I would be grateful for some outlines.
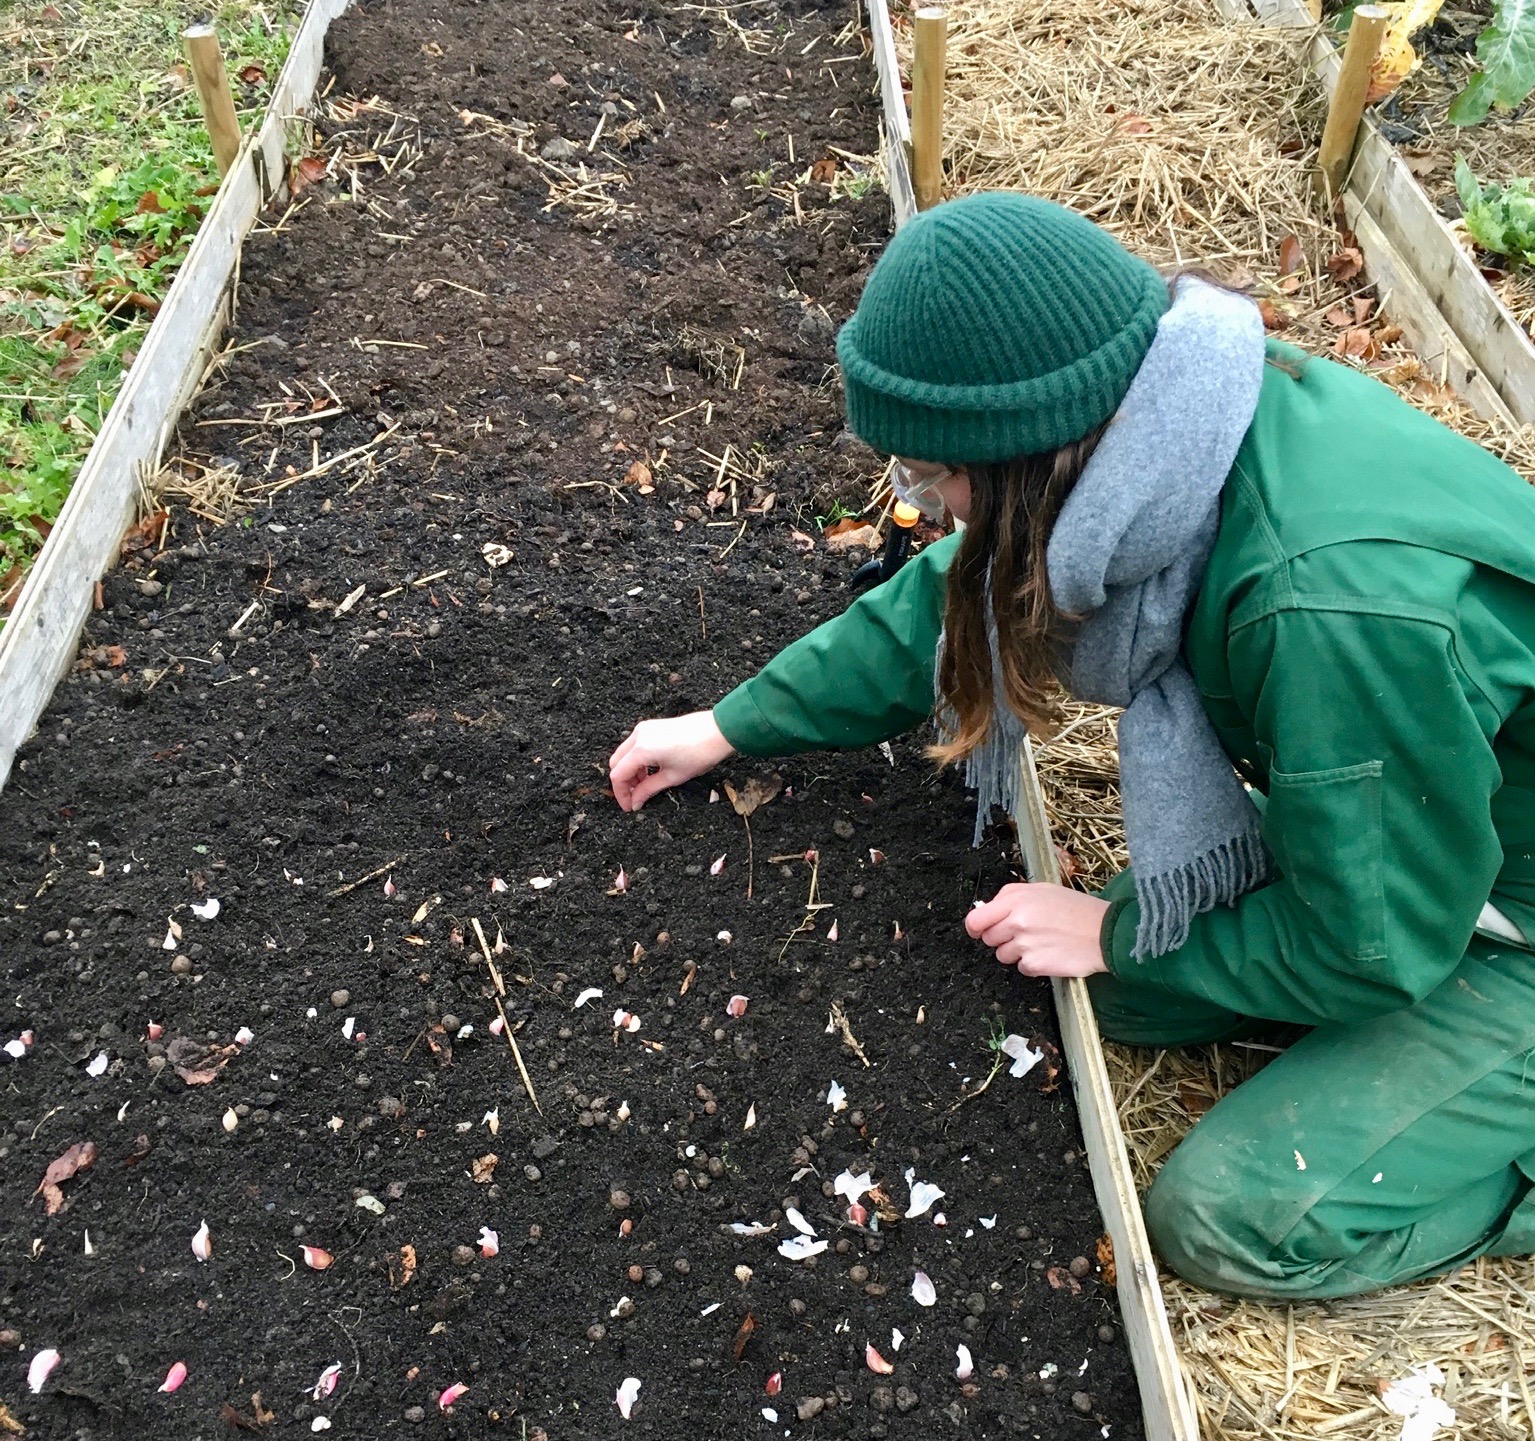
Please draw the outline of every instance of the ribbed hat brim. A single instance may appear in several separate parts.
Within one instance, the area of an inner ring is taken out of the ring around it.
[[[837,339],[849,427],[875,450],[914,459],[951,464],[994,462],[1047,451],[1087,435],[1116,412],[1169,304],[1166,284],[1153,267],[1143,264],[1139,301],[1123,326],[1098,348],[1061,370],[1027,380],[998,385],[940,385],[895,374],[870,362],[859,349],[857,314],[842,327]]]

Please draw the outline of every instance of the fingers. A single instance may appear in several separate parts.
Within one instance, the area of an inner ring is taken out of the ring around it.
[[[610,771],[615,770],[633,748],[635,744],[636,736],[635,730],[631,730],[610,756],[609,761]]]
[[[646,752],[631,750],[627,755],[611,763],[610,781],[615,797],[621,808],[627,811],[635,809],[652,793],[653,789],[639,796],[639,792],[647,778],[649,763]]]
[[[625,808],[632,811],[638,811],[654,795],[676,783],[677,778],[666,770],[662,769],[643,776],[633,787],[630,793],[630,805]]]
[[[1010,908],[1000,893],[990,901],[975,906],[965,917],[965,929],[970,936],[977,939],[983,938],[985,932],[993,928],[1009,914]]]

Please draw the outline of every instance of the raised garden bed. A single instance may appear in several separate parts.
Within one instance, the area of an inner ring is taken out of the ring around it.
[[[887,230],[886,200],[867,183],[876,124],[861,36],[849,12],[784,1],[731,9],[491,11],[428,3],[360,8],[331,27],[330,176],[245,250],[235,344],[183,424],[168,476],[189,498],[134,536],[42,725],[0,795],[0,962],[31,1049],[4,1064],[7,1248],[0,1396],[31,1436],[201,1435],[271,1413],[270,1433],[496,1435],[1141,1436],[1135,1393],[1045,986],[1028,985],[958,937],[967,905],[1009,875],[1002,843],[971,853],[967,797],[933,775],[916,748],[725,768],[735,785],[776,772],[785,789],[745,822],[702,780],[630,819],[604,793],[606,753],[640,715],[707,704],[789,638],[844,606],[851,557],[830,554],[815,519],[860,504],[877,463],[842,436],[829,344]],[[832,1185],[842,1170],[870,1171],[904,1212],[908,1170],[946,1193],[925,1215],[856,1228]],[[52,1215],[34,1191],[50,1162],[85,1140],[99,1148]],[[1040,1042],[1047,1058],[1023,1080],[996,1073],[990,1041],[1010,1031]],[[778,1255],[793,1206],[830,1246],[804,1262]],[[22,1381],[30,1357],[53,1346],[64,1359],[36,1397]],[[229,477],[262,504],[211,522]],[[642,1386],[627,1424],[614,1396],[630,1376]],[[912,1298],[916,1270],[932,1278],[935,1306]],[[177,1360],[189,1377],[173,1394],[155,1391]],[[318,1402],[311,1391],[334,1362],[340,1384]],[[212,1259],[190,1244],[206,1219]]]

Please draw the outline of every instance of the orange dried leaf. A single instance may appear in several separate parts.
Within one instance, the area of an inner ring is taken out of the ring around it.
[[[1301,271],[1305,266],[1304,250],[1298,237],[1293,234],[1288,234],[1281,243],[1279,257],[1279,267],[1282,275],[1290,275]]]
[[[409,1284],[415,1275],[417,1267],[417,1258],[415,1249],[411,1244],[402,1245],[398,1254],[392,1254],[386,1259],[391,1289],[399,1290]]]
[[[1096,1245],[1096,1258],[1101,1270],[1104,1283],[1111,1287],[1116,1284],[1117,1274],[1113,1242],[1109,1234],[1105,1233],[1098,1238]]]

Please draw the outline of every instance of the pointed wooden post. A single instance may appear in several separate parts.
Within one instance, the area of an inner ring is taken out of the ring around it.
[[[202,24],[190,27],[183,32],[184,46],[197,88],[218,171],[221,177],[227,173],[239,152],[241,133],[232,98],[230,83],[215,32],[211,25]]]
[[[915,10],[913,27],[914,43],[912,74],[911,113],[913,187],[918,208],[927,209],[943,200],[943,103],[946,57],[946,10],[941,6],[926,6]]]
[[[1324,202],[1330,206],[1340,193],[1352,156],[1365,105],[1372,68],[1380,49],[1389,12],[1378,4],[1361,4],[1355,8],[1347,38],[1337,85],[1333,94],[1318,155],[1319,184]]]

